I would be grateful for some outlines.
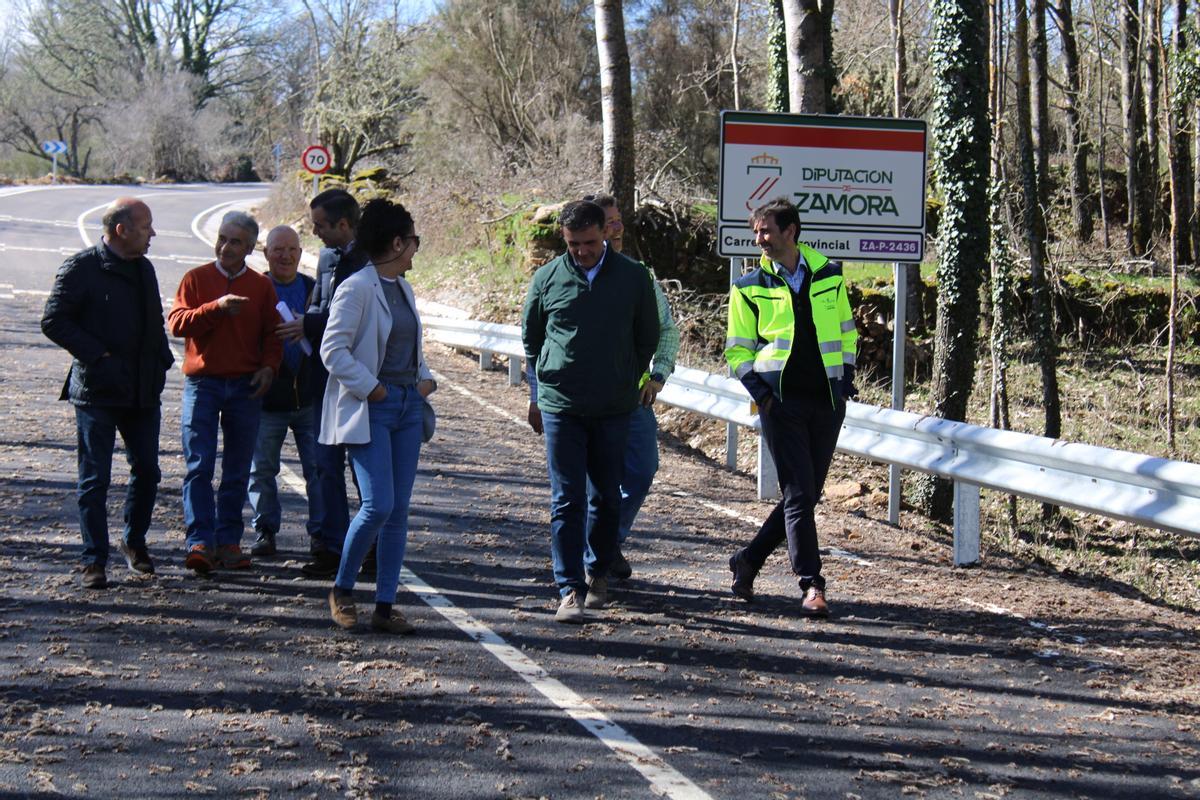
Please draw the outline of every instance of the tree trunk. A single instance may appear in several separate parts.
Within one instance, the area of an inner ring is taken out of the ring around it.
[[[889,0],[889,19],[892,36],[894,73],[893,78],[893,112],[895,117],[904,117],[908,105],[906,44],[904,28],[904,0]],[[910,326],[916,325],[920,314],[921,280],[920,263],[910,263],[903,265],[906,272],[906,318]]]
[[[1080,115],[1080,66],[1072,0],[1058,0],[1056,14],[1062,43],[1064,64],[1064,98],[1071,201],[1075,237],[1080,244],[1090,241],[1093,233],[1092,205],[1087,167],[1090,145],[1083,130]]]
[[[932,5],[931,50],[933,105],[931,123],[935,167],[946,203],[939,230],[938,307],[933,371],[932,414],[949,420],[965,420],[968,400],[974,381],[979,322],[981,280],[988,267],[990,245],[988,183],[991,128],[988,106],[987,39],[981,21],[987,19],[985,0],[940,0]],[[914,488],[917,501],[934,518],[946,519],[951,507],[951,485],[943,480],[918,479]]]
[[[741,106],[740,97],[740,77],[738,52],[741,6],[740,0],[734,0],[733,5],[731,41],[730,48],[730,59],[731,67],[734,110],[740,110]]]
[[[822,114],[828,110],[827,100],[830,88],[827,84],[829,68],[826,46],[828,36],[823,15],[817,0],[782,0],[787,44],[789,91],[789,110],[793,113]]]
[[[989,0],[990,44],[989,100],[992,118],[995,122],[990,158],[989,198],[991,244],[991,357],[992,379],[989,414],[989,425],[1001,429],[1010,429],[1008,382],[1009,346],[1013,332],[1011,302],[1014,267],[1008,232],[1011,228],[1011,214],[1005,188],[1007,183],[1004,167],[1004,124],[1006,64],[1004,6],[1004,0]],[[1007,504],[1010,532],[1017,529],[1017,497],[1010,494]]]
[[[1049,208],[1050,184],[1048,157],[1051,132],[1049,120],[1049,102],[1048,97],[1049,75],[1047,40],[1046,0],[1031,0],[1031,23],[1029,46],[1032,70],[1031,77],[1032,140],[1034,151],[1037,182],[1037,199],[1044,220]]]
[[[768,29],[768,110],[781,113],[789,111],[789,91],[788,49],[785,18],[782,0],[769,0],[770,19]]]
[[[1175,394],[1174,387],[1177,338],[1178,291],[1178,277],[1179,265],[1190,262],[1190,237],[1188,233],[1191,217],[1190,198],[1190,156],[1186,135],[1179,121],[1188,119],[1190,110],[1188,100],[1171,92],[1169,70],[1164,85],[1166,100],[1164,107],[1165,123],[1170,149],[1168,156],[1168,169],[1171,199],[1171,231],[1170,294],[1168,320],[1168,345],[1165,372],[1165,395],[1168,453],[1174,457],[1176,444]],[[1178,53],[1186,52],[1187,0],[1176,0],[1176,13],[1173,48]],[[1160,28],[1155,28],[1155,50],[1165,55]]]
[[[1109,225],[1108,205],[1105,192],[1105,180],[1104,173],[1106,168],[1107,96],[1104,71],[1106,62],[1101,58],[1096,58],[1097,75],[1098,119],[1097,132],[1097,181],[1098,189],[1097,196],[1101,225],[1103,246],[1106,251],[1111,248]],[[1091,6],[1093,30],[1100,30],[1099,13],[1096,7],[1097,3],[1093,2]]]
[[[1172,225],[1173,267],[1193,263],[1192,235],[1194,211],[1192,192],[1194,180],[1190,155],[1191,143],[1187,127],[1191,114],[1191,104],[1175,96],[1179,92],[1172,92],[1165,86],[1167,126],[1169,136],[1168,171],[1170,176]],[[1186,52],[1189,45],[1186,36],[1188,0],[1176,0],[1173,39],[1173,50],[1177,53]]]
[[[889,18],[892,36],[894,73],[893,78],[893,112],[896,117],[904,117],[908,104],[907,87],[907,70],[906,47],[904,24],[904,0],[889,0]]]
[[[614,196],[625,219],[633,220],[635,180],[635,158],[630,67],[621,0],[595,0],[594,4],[601,84],[601,99],[603,123],[603,183],[606,190]]]
[[[1159,47],[1155,44],[1161,39],[1161,15],[1160,0],[1146,0],[1144,7],[1144,21],[1142,33],[1142,48],[1145,63],[1143,96],[1146,108],[1145,149],[1146,159],[1143,186],[1148,199],[1147,208],[1147,223],[1152,234],[1159,231],[1160,205],[1160,181],[1161,165],[1159,151],[1159,127],[1160,115],[1159,108],[1161,76]]]
[[[1017,134],[1024,202],[1023,224],[1030,260],[1030,281],[1034,354],[1041,371],[1043,411],[1045,416],[1043,434],[1051,438],[1058,438],[1061,432],[1061,410],[1057,379],[1057,350],[1053,328],[1052,312],[1046,278],[1046,224],[1043,204],[1039,201],[1040,191],[1030,123],[1031,101],[1029,63],[1028,20],[1025,0],[1015,0],[1014,48],[1016,56],[1017,120]]]
[[[1121,0],[1121,76],[1123,128],[1126,163],[1127,218],[1126,233],[1127,246],[1131,256],[1141,256],[1148,252],[1150,243],[1150,227],[1148,205],[1149,193],[1145,185],[1148,179],[1148,157],[1145,140],[1145,110],[1142,96],[1139,0]]]

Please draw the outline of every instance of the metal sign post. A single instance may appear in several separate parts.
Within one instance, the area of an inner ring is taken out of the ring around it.
[[[751,210],[781,195],[797,205],[802,223],[801,240],[832,259],[846,261],[894,262],[896,289],[894,319],[892,408],[904,408],[906,276],[903,263],[922,261],[925,243],[926,124],[921,120],[723,111],[721,117],[720,181],[718,207],[718,253],[724,257],[757,257],[760,253],[748,222]],[[892,467],[889,476],[889,522],[899,523],[900,469]]]
[[[52,183],[57,183],[57,161],[58,155],[66,153],[68,149],[66,142],[61,140],[49,140],[41,143],[41,150],[52,157]]]
[[[892,399],[891,408],[895,410],[903,410],[905,393],[907,285],[906,265],[897,261],[893,266],[895,291],[894,304],[893,359],[892,382]],[[888,522],[894,525],[899,525],[902,488],[902,471],[899,465],[892,463],[889,467]]]
[[[302,152],[302,166],[313,175],[313,196],[319,192],[319,176],[329,170],[331,166],[331,158],[328,150],[320,145],[311,145]]]

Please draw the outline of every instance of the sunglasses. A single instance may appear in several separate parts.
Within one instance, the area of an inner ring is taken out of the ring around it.
[[[421,240],[419,235],[411,235],[403,238],[408,241],[412,241],[415,249],[419,249]]]

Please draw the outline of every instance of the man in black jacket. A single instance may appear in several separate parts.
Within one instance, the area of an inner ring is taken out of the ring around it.
[[[161,475],[158,464],[161,395],[167,370],[174,361],[168,346],[156,273],[146,256],[154,231],[150,208],[137,198],[117,198],[103,215],[104,236],[100,244],[71,256],[59,269],[40,324],[45,335],[74,356],[60,399],[68,400],[75,406],[78,448],[78,500],[83,548],[82,586],[98,590],[107,587],[106,567],[109,551],[106,502],[116,433],[121,433],[131,470],[124,509],[125,527],[120,549],[131,569],[148,574],[155,571],[145,543]]]
[[[303,574],[311,578],[331,578],[336,575],[341,559],[341,553],[350,520],[346,483],[347,454],[344,445],[322,445],[319,440],[322,402],[329,374],[318,357],[333,295],[339,285],[364,266],[367,260],[365,253],[354,246],[360,210],[355,198],[343,189],[329,189],[315,196],[309,203],[314,234],[325,244],[319,255],[317,280],[308,309],[302,319],[300,334],[309,341],[313,352],[312,371],[314,434],[318,439],[316,450],[317,475],[322,505],[323,521],[312,560],[301,567]],[[363,570],[373,580],[374,550],[363,564]]]

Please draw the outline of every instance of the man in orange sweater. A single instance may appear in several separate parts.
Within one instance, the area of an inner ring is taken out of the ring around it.
[[[246,260],[257,242],[258,224],[250,215],[235,210],[223,216],[215,248],[216,260],[187,272],[180,284],[168,320],[170,334],[187,338],[183,371],[186,377],[182,407],[182,443],[187,469],[182,492],[187,533],[185,566],[204,576],[215,568],[246,569],[251,562],[239,546],[244,531],[243,508],[247,499],[249,471],[257,435],[262,397],[269,388],[282,360],[282,347],[274,329],[281,323],[275,291],[269,278],[247,267]],[[217,453],[218,427],[223,434],[221,482],[214,498],[213,483]]]

